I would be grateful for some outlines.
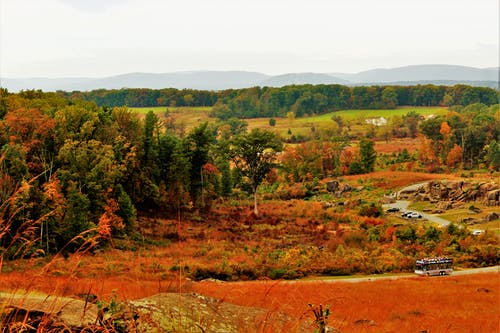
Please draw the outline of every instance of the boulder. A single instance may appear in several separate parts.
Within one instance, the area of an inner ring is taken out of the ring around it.
[[[451,182],[447,183],[447,187],[452,190],[454,191],[458,190],[462,190],[462,187],[464,183],[463,181],[458,181],[456,182]]]
[[[1,315],[8,319],[1,324],[5,327],[13,328],[20,323],[27,324],[33,326],[41,325],[44,318],[50,318],[50,322],[46,325],[59,326],[75,329],[91,326],[97,322],[98,316],[98,309],[95,304],[77,299],[66,297],[29,293],[0,293],[0,303],[2,303]]]
[[[500,189],[494,189],[496,190],[492,190],[486,193],[486,198],[485,203],[489,206],[496,206],[500,205]]]
[[[484,221],[487,222],[493,221],[499,219],[499,215],[495,212],[490,212],[492,213],[489,213],[485,216]]]
[[[331,180],[333,181],[329,181],[326,183],[327,189],[330,192],[334,192],[338,190],[339,186],[339,182],[336,180]]]
[[[340,187],[340,192],[345,193],[343,192],[348,192],[352,190],[352,187],[348,184],[342,184]]]
[[[475,218],[470,217],[465,217],[460,220],[461,223],[468,224],[474,224],[478,222],[474,219]]]
[[[385,195],[380,199],[380,203],[383,204],[388,204],[395,203],[396,201],[395,197],[393,196],[389,196]]]
[[[445,211],[451,209],[453,207],[453,203],[450,201],[441,201],[437,204],[437,208],[442,211]]]
[[[418,193],[414,196],[414,200],[417,201],[428,201],[430,200],[427,194],[423,193]]]
[[[238,306],[221,300],[194,293],[162,293],[150,297],[128,302],[130,306],[137,315],[137,332],[177,332],[181,326],[183,332],[240,332],[242,328],[250,328],[254,331],[264,332],[279,332],[286,331],[292,327],[298,327],[300,331],[312,331],[313,327],[297,321],[283,312],[271,311],[262,308]]]

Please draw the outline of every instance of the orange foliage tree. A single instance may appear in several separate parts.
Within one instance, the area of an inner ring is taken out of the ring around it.
[[[0,122],[0,130],[9,142],[21,145],[27,157],[27,165],[32,173],[39,173],[43,170],[48,154],[44,153],[44,144],[50,136],[55,125],[54,120],[37,109],[32,109],[20,108],[7,113],[3,122]]]
[[[461,162],[463,154],[463,149],[459,146],[456,143],[447,155],[447,163],[448,167],[453,168],[457,166],[459,162]]]
[[[452,129],[451,128],[447,122],[446,121],[441,123],[440,132],[443,136],[445,140],[449,137],[450,134]]]
[[[105,239],[110,239],[111,241],[112,234],[118,230],[122,230],[124,227],[123,219],[114,213],[119,210],[119,206],[117,202],[113,199],[109,198],[106,203],[103,214],[99,218],[97,231],[100,236]]]

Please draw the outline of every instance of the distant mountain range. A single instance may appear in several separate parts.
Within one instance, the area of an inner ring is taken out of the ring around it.
[[[355,73],[294,73],[272,76],[257,72],[235,71],[199,71],[164,73],[132,73],[115,76],[97,78],[0,78],[0,86],[14,92],[25,89],[41,89],[45,91],[63,90],[68,91],[85,91],[99,89],[144,88],[158,89],[163,88],[214,90],[245,88],[256,86],[278,87],[295,84],[331,84],[354,85],[385,85],[394,84],[401,85],[432,84],[445,85],[466,84],[476,86],[484,86],[498,89],[499,75],[499,68],[478,68],[450,65],[415,65],[388,69],[376,69]]]

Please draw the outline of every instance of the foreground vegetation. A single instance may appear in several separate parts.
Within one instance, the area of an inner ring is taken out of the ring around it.
[[[1,274],[0,280],[1,289],[15,291],[24,295],[26,289],[37,289],[39,293],[44,291],[56,296],[95,295],[100,302],[124,309],[126,301],[139,299],[163,292],[194,292],[220,299],[215,310],[221,312],[215,318],[224,318],[221,304],[235,304],[248,307],[248,314],[256,307],[268,312],[250,326],[241,321],[237,332],[303,332],[300,325],[305,324],[313,331],[315,318],[308,304],[328,306],[330,310],[327,325],[342,332],[397,332],[401,331],[416,332],[426,330],[430,331],[469,332],[495,332],[499,324],[498,311],[500,292],[498,282],[498,273],[489,273],[428,278],[420,277],[405,277],[393,279],[356,282],[340,281],[303,281],[299,282],[265,281],[226,283],[206,281],[195,283],[183,280],[181,285],[175,281],[164,281],[132,278],[127,276],[99,277],[88,277],[41,275],[37,270],[31,275],[15,272]],[[287,325],[281,330],[264,330],[266,323],[270,326],[275,315],[282,312],[288,313]],[[210,329],[210,320],[203,320],[197,311],[197,328]],[[174,322],[181,320],[185,326],[189,319],[175,316],[175,312],[165,315]],[[183,299],[177,297],[174,307],[190,309]],[[93,332],[99,332],[100,327],[93,325]],[[113,328],[109,326],[106,330],[112,332]]]

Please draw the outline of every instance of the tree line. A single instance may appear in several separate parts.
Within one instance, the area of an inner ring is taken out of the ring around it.
[[[0,258],[17,256],[26,253],[28,246],[30,255],[35,251],[49,253],[61,250],[72,251],[97,243],[110,242],[114,236],[134,237],[136,230],[135,222],[137,214],[161,216],[176,216],[180,211],[202,212],[209,209],[214,199],[229,196],[236,187],[255,195],[259,185],[274,166],[274,158],[282,146],[282,142],[274,133],[257,129],[248,132],[244,121],[203,123],[181,136],[166,127],[158,116],[151,111],[143,117],[126,107],[99,107],[93,102],[68,100],[56,93],[45,93],[34,91],[10,94],[5,90],[0,90],[0,102],[5,108],[0,117]]]
[[[285,117],[287,112],[294,112],[297,117],[315,114],[320,114],[342,109],[391,109],[401,106],[436,106],[467,105],[475,103],[482,103],[489,106],[498,102],[498,91],[491,88],[462,85],[448,86],[425,85],[407,86],[360,86],[352,87],[335,84],[330,85],[292,85],[279,88],[267,87],[257,87],[242,89],[230,89],[219,91],[213,91],[186,89],[179,90],[174,88],[162,89],[143,89],[95,90],[87,92],[67,92],[59,91],[58,94],[70,100],[84,100],[93,102],[100,106],[107,106],[152,107],[156,106],[179,107],[213,106],[213,116],[225,119],[233,117],[242,119],[260,117]]]

